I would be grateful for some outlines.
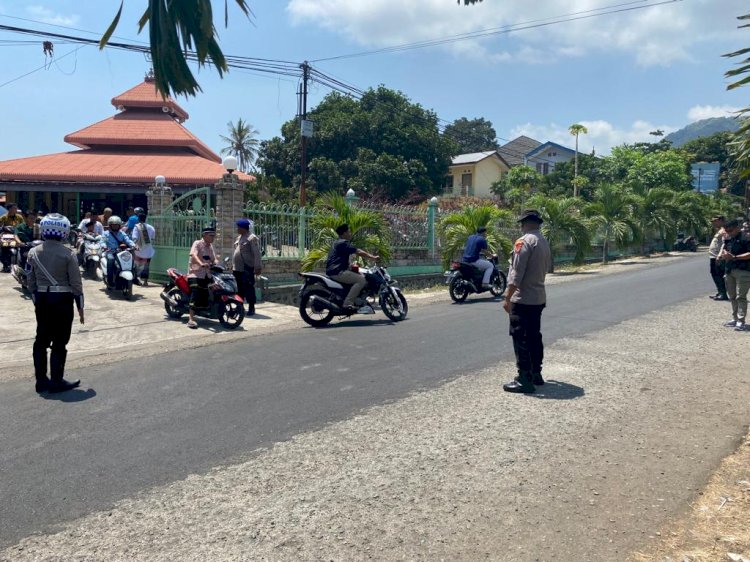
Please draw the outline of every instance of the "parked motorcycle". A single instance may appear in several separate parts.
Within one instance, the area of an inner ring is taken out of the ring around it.
[[[344,309],[343,304],[351,286],[338,283],[324,274],[312,272],[300,273],[304,281],[299,293],[300,300],[299,309],[302,319],[308,324],[314,327],[322,327],[331,322],[335,316],[348,317],[357,314],[375,314],[374,306],[378,304],[387,317],[394,322],[404,320],[408,312],[408,305],[405,297],[384,266],[375,266],[368,268],[355,268],[355,270],[364,275],[367,283],[354,302],[356,310]]]
[[[19,248],[13,248],[12,253],[11,272],[16,281],[20,284],[23,292],[25,293],[29,293],[28,286],[28,277],[31,271],[30,265],[27,258],[29,252],[32,248],[42,244],[42,240],[35,240],[29,244],[24,245]]]
[[[80,264],[86,274],[91,278],[96,278],[101,270],[99,266],[102,257],[101,240],[101,236],[95,235],[84,234],[80,242],[83,247],[83,252],[80,252],[80,245],[79,248]]]
[[[198,316],[211,319],[218,319],[221,325],[229,329],[236,329],[241,325],[245,317],[244,300],[238,293],[236,280],[231,272],[227,273],[223,267],[215,265],[210,268],[211,281],[209,287],[208,306],[204,308],[197,308],[194,313]],[[174,268],[168,268],[167,273],[169,278],[160,295],[165,304],[166,313],[171,318],[178,319],[189,312],[189,303],[191,291],[188,282],[187,276]]]
[[[493,269],[490,279],[490,288],[483,288],[482,284],[483,272],[473,264],[465,262],[452,262],[450,270],[445,272],[446,284],[449,284],[449,293],[452,300],[457,303],[465,301],[470,294],[475,293],[480,294],[489,291],[494,296],[501,296],[504,292],[507,286],[507,279],[505,274],[499,267],[498,262],[498,258],[495,254],[490,260],[493,265]]]
[[[11,271],[11,264],[13,252],[18,250],[19,245],[15,233],[15,228],[7,226],[0,231],[0,260],[2,263],[2,272],[6,273]]]
[[[123,297],[129,300],[133,295],[133,284],[135,276],[135,263],[132,252],[126,245],[121,244],[118,252],[113,255],[105,252],[101,257],[100,262],[101,274],[107,291],[118,290],[122,291]],[[110,267],[114,267],[114,285],[110,286],[108,282],[107,272]]]
[[[692,236],[685,237],[684,234],[679,234],[677,239],[673,246],[673,251],[685,251],[696,252],[698,244],[694,237]]]

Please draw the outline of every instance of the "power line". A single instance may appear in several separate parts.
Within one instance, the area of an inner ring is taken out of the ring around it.
[[[507,25],[495,28],[489,28],[441,38],[397,45],[370,50],[323,58],[315,59],[310,62],[320,62],[367,56],[378,54],[391,53],[424,48],[491,36],[544,27],[620,13],[646,9],[654,7],[684,1],[682,0],[663,0],[652,4],[637,6],[632,5],[650,1],[648,0],[636,0],[604,7],[593,9],[547,18]]]
[[[3,87],[21,79],[34,73],[47,68],[49,63],[45,63],[44,65],[24,74],[10,80],[1,84],[0,83],[0,87]],[[75,53],[85,46],[80,46],[75,49],[53,60],[59,60],[68,56]]]
[[[5,14],[0,13],[0,17],[44,25],[52,27],[71,30],[100,36],[101,33],[79,28],[67,26],[59,24],[54,24],[42,21]],[[135,43],[147,44],[147,42],[113,35],[114,38],[121,39]]]

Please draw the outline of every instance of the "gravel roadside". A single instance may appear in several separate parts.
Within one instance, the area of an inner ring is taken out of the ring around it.
[[[371,408],[354,417],[247,456],[247,461],[157,488],[66,525],[59,533],[32,537],[0,553],[0,560],[399,560],[621,560],[650,542],[668,519],[683,513],[719,463],[740,441],[747,425],[750,376],[736,355],[711,353],[718,345],[750,348],[750,335],[719,328],[727,307],[706,299],[697,299],[576,339],[563,339],[548,347],[545,373],[550,382],[534,397],[506,395],[499,386],[513,375],[513,365],[507,362],[391,404]]]

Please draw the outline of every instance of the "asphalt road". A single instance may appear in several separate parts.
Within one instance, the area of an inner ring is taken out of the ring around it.
[[[0,401],[0,548],[33,533],[54,531],[59,525],[144,490],[247,457],[254,450],[350,416],[371,405],[385,403],[509,358],[512,354],[506,316],[497,302],[472,296],[463,306],[441,303],[413,308],[406,323],[390,324],[380,314],[363,320],[340,322],[320,331],[308,328],[226,344],[137,360],[138,350],[133,349],[133,360],[75,374],[84,380],[83,389],[45,400],[33,394],[29,380],[6,383]],[[693,256],[671,264],[640,271],[591,278],[550,287],[543,325],[545,341],[589,333],[708,292],[707,260]]]

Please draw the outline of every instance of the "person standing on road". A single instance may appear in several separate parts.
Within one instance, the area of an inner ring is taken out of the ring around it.
[[[725,301],[729,300],[727,294],[722,261],[716,261],[723,246],[725,232],[724,231],[725,217],[721,215],[717,215],[711,219],[711,223],[716,231],[709,246],[710,268],[710,273],[717,289],[717,293],[709,298],[716,300]]]
[[[545,276],[551,269],[552,264],[550,246],[539,229],[543,221],[537,210],[524,210],[519,220],[524,235],[515,242],[508,277],[508,283],[503,308],[509,314],[510,326],[518,372],[518,377],[503,386],[504,391],[516,393],[535,393],[535,385],[543,385],[544,381],[542,377],[543,345],[541,330],[541,314],[546,305]]]
[[[240,294],[248,304],[248,315],[254,315],[256,302],[255,287],[256,276],[260,275],[262,271],[261,255],[258,238],[254,233],[254,222],[243,217],[236,222],[238,236],[234,242],[233,265],[233,273],[236,280]]]
[[[746,322],[747,309],[748,305],[747,298],[750,287],[750,240],[743,239],[739,220],[731,220],[726,223],[724,227],[727,237],[724,242],[723,248],[717,259],[723,262],[726,273],[725,279],[727,292],[732,308],[733,319],[723,324],[728,327],[733,327],[738,331],[743,331],[747,329]]]
[[[136,245],[135,256],[135,261],[141,286],[148,287],[150,262],[155,254],[155,249],[153,245],[156,235],[154,227],[146,222],[148,218],[144,211],[138,215],[138,221],[131,230],[131,238]]]
[[[73,302],[77,306],[80,323],[84,324],[84,305],[82,281],[76,258],[62,243],[68,236],[70,229],[70,221],[62,215],[54,213],[45,216],[40,223],[41,235],[44,242],[29,252],[28,260],[31,266],[31,271],[28,278],[28,287],[34,303],[37,326],[36,337],[33,348],[33,358],[36,381],[35,389],[37,393],[47,392],[56,393],[66,391],[79,386],[80,380],[67,381],[63,378],[67,353],[66,346],[70,338],[74,313]],[[51,379],[47,378],[48,367],[47,358],[47,348],[51,348],[49,367]]]
[[[490,281],[494,265],[486,259],[482,258],[482,253],[488,249],[487,236],[487,231],[486,227],[479,227],[473,235],[469,236],[463,253],[462,261],[473,265],[480,269],[483,273],[482,284],[482,288],[490,288]]]
[[[215,252],[212,244],[216,236],[215,228],[209,227],[203,229],[201,239],[194,242],[189,255],[189,265],[188,282],[191,289],[188,327],[193,329],[198,328],[194,318],[196,308],[205,308],[208,304],[208,290],[210,279],[210,269],[216,262]]]
[[[379,257],[353,246],[351,242],[353,235],[348,224],[343,224],[336,228],[339,239],[334,242],[328,255],[326,265],[326,274],[332,279],[340,283],[352,285],[344,301],[343,308],[351,310],[355,308],[354,302],[367,282],[364,276],[351,270],[349,262],[351,256],[355,254],[376,261]]]

